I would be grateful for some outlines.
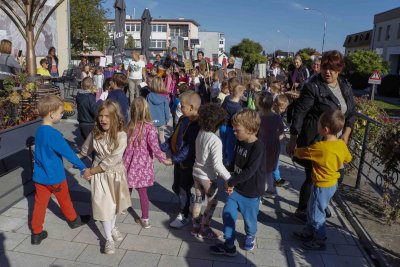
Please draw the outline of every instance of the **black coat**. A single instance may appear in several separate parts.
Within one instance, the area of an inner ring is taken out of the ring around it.
[[[318,133],[318,121],[321,114],[326,111],[332,109],[336,109],[340,110],[340,104],[338,99],[334,95],[322,78],[320,74],[305,84],[299,98],[296,102],[294,109],[293,121],[290,130],[290,134],[298,135],[297,144],[298,147],[306,147],[317,142],[322,140],[322,138]],[[355,105],[351,86],[347,81],[340,77],[339,76],[338,80],[341,91],[347,105],[347,110],[345,114],[345,123],[344,128],[348,127],[353,128],[354,123],[356,118],[355,113]]]
[[[297,77],[296,78],[296,83],[299,83],[299,87],[296,89],[301,90],[305,82],[309,76],[309,73],[306,66],[302,65],[299,68]],[[292,78],[293,74],[295,69],[293,65],[291,65],[289,69],[289,72],[287,84],[288,82],[291,89],[293,85]]]
[[[97,112],[98,106],[96,102],[96,98],[95,94],[82,90],[80,90],[77,95],[76,97],[76,101],[78,114],[77,119],[79,123],[95,123]]]

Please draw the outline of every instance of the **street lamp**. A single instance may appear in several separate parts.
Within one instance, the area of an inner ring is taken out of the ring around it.
[[[290,40],[291,42],[290,36],[286,33],[278,29],[277,31],[278,33],[282,33],[288,37],[288,49],[287,54],[288,52],[288,58],[290,55]]]
[[[304,7],[304,10],[309,11],[311,10],[316,11],[320,13],[324,16],[324,30],[323,34],[322,49],[321,53],[325,52],[324,51],[325,38],[326,30],[326,14],[322,11],[318,9],[310,8],[306,7],[305,9]]]

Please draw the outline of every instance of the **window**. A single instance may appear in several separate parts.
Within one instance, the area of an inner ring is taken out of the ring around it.
[[[382,27],[379,27],[378,30],[378,34],[377,41],[380,41],[381,39]]]
[[[364,40],[363,39],[363,35],[361,34],[359,38],[360,38],[360,41]]]
[[[389,40],[390,38],[390,29],[391,25],[387,25],[386,31],[385,40]]]
[[[125,30],[126,32],[130,32],[131,30],[131,24],[126,24],[125,26]]]
[[[108,28],[110,32],[114,32],[115,30],[115,24],[109,24],[108,26],[110,27]]]
[[[222,41],[221,39],[219,42],[220,45],[223,45],[224,43],[223,39]]]
[[[189,49],[189,40],[184,40],[184,48],[185,50]]]
[[[155,39],[151,40],[150,47],[151,48],[166,48],[166,40],[153,40]]]
[[[399,22],[398,27],[397,38],[400,39],[400,24]]]
[[[365,39],[365,40],[369,40],[370,34],[371,33],[367,33]]]
[[[152,32],[166,32],[167,30],[167,25],[165,24],[155,24],[151,25],[152,27]]]
[[[141,48],[141,40],[140,39],[136,39],[135,38],[134,43],[135,48]]]
[[[189,29],[188,30],[188,25],[170,25],[170,36],[172,37],[177,36],[188,37],[188,33]]]

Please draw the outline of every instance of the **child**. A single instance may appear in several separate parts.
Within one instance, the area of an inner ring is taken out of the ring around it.
[[[234,148],[236,143],[236,139],[234,133],[232,123],[232,117],[238,112],[243,109],[241,103],[240,105],[240,100],[243,95],[244,90],[245,92],[245,87],[241,85],[236,85],[232,90],[232,97],[226,98],[223,104],[222,103],[222,107],[227,113],[226,122],[227,122],[226,126],[226,130],[221,131],[220,133],[223,144],[224,154],[224,162],[227,167],[232,163],[233,157]]]
[[[109,99],[115,101],[119,104],[124,118],[124,122],[127,123],[128,121],[128,117],[129,101],[126,95],[123,90],[128,83],[128,81],[127,76],[121,73],[115,73],[110,83],[110,87],[111,89],[108,95],[107,99]]]
[[[189,90],[189,87],[187,83],[186,83],[183,82],[178,84],[178,88],[177,93],[178,94],[174,99],[174,101],[171,108],[171,112],[173,116],[173,128],[175,128],[177,123],[178,123],[179,119],[182,115],[181,105],[179,95]]]
[[[282,118],[282,115],[286,110],[289,104],[289,101],[286,95],[278,95],[274,98],[274,102],[272,110],[277,114],[279,114]],[[281,179],[279,167],[280,166],[280,162],[278,159],[278,163],[276,168],[272,173],[272,178],[274,179],[274,183],[275,187],[287,186],[289,183],[286,179],[282,178]],[[285,129],[285,124],[284,126],[284,131]]]
[[[103,70],[101,67],[97,67],[95,71],[95,76],[94,74],[93,78],[96,88],[96,101],[99,100],[102,93],[103,84],[104,80]]]
[[[221,89],[215,101],[217,103],[221,105],[223,105],[222,104],[227,96],[229,95],[229,88],[228,83],[227,81],[223,81],[221,84]]]
[[[115,101],[107,100],[100,105],[95,126],[93,132],[89,135],[84,144],[80,155],[85,156],[89,155],[94,151],[96,152],[93,164],[89,170],[90,174],[83,177],[90,181],[93,218],[101,222],[103,226],[106,239],[104,254],[115,254],[115,245],[114,241],[122,241],[123,237],[115,225],[117,215],[132,205],[129,193],[126,177],[126,171],[123,162],[123,154],[127,145],[127,136],[124,130],[124,120],[119,106]]]
[[[169,104],[167,96],[161,95],[166,93],[166,91],[163,80],[159,77],[155,77],[152,81],[150,88],[150,92],[147,96],[147,100],[149,107],[154,126],[157,128],[160,143],[165,143],[165,135],[167,124],[170,118]]]
[[[341,139],[337,139],[337,134],[343,129],[345,119],[340,110],[330,110],[325,112],[320,116],[318,128],[319,133],[325,140],[316,143],[305,148],[300,148],[296,149],[294,155],[298,158],[312,161],[312,176],[313,184],[311,189],[312,191],[309,201],[307,212],[307,222],[305,227],[302,232],[293,232],[294,238],[304,241],[303,248],[310,250],[326,250],[325,242],[326,238],[326,227],[325,225],[326,215],[325,211],[337,188],[337,182],[340,175],[339,170],[343,163],[348,163],[353,159],[345,142]]]
[[[171,151],[171,158],[174,165],[174,182],[172,186],[173,192],[179,196],[180,204],[180,212],[176,218],[170,223],[170,226],[176,228],[181,228],[190,222],[189,217],[189,210],[191,194],[191,188],[194,182],[192,173],[195,160],[195,141],[199,130],[198,121],[198,110],[201,103],[201,99],[199,95],[192,91],[184,92],[180,97],[182,110],[183,115],[179,121],[171,137],[161,147],[164,152],[168,150]]]
[[[35,199],[31,223],[31,231],[32,229],[31,242],[32,245],[39,245],[43,239],[47,238],[48,234],[43,228],[44,221],[49,200],[53,193],[57,200],[70,228],[74,229],[86,223],[90,220],[90,216],[78,216],[71,201],[62,158],[64,157],[74,165],[78,167],[82,174],[89,175],[89,170],[77,156],[67,143],[60,132],[53,127],[54,124],[59,122],[63,115],[63,101],[57,96],[49,95],[42,98],[38,104],[38,110],[39,114],[43,119],[43,124],[38,129],[35,138],[35,155],[33,179],[35,187]]]
[[[211,99],[212,102],[216,102],[219,95],[221,91],[221,83],[219,81],[219,73],[217,72],[216,71],[213,75],[213,81],[212,83],[210,95]]]
[[[196,155],[196,160],[193,169],[193,173],[195,193],[195,201],[192,213],[193,225],[192,234],[202,238],[213,239],[217,239],[220,235],[212,230],[210,226],[211,219],[218,202],[217,196],[218,186],[216,178],[219,176],[226,180],[230,178],[230,174],[223,165],[222,148],[222,143],[220,139],[215,133],[224,121],[227,113],[216,103],[210,103],[199,108],[199,124],[200,130],[196,139],[196,145],[195,149]],[[202,196],[207,195],[207,205],[202,218],[201,217]]]
[[[111,84],[112,78],[109,78],[105,79],[103,86],[102,94],[101,94],[99,99],[98,102],[101,101],[105,101],[108,97],[109,92],[111,88]]]
[[[235,134],[238,141],[235,148],[235,156],[233,164],[234,172],[231,178],[225,182],[225,187],[229,195],[223,209],[223,219],[225,243],[215,245],[210,247],[211,253],[218,255],[236,256],[235,237],[235,225],[239,209],[244,220],[246,236],[244,247],[245,250],[252,250],[254,246],[257,229],[257,217],[259,209],[260,198],[264,192],[266,174],[265,169],[266,156],[264,144],[256,137],[260,126],[260,118],[256,111],[245,109],[235,115],[231,121],[235,129]]]
[[[137,97],[131,104],[131,120],[128,125],[128,145],[124,153],[123,159],[125,167],[127,171],[129,191],[132,192],[132,188],[136,188],[138,192],[142,211],[142,217],[136,220],[144,229],[151,228],[149,220],[149,202],[146,189],[154,184],[154,178],[153,155],[155,155],[159,161],[167,165],[172,165],[171,161],[166,159],[165,155],[160,149],[155,128],[154,127],[151,119],[150,112],[147,101],[142,97]]]
[[[95,119],[96,119],[97,109],[96,98],[94,93],[96,88],[93,79],[89,77],[85,77],[82,82],[82,90],[78,90],[76,98],[77,110],[78,114],[77,115],[77,119],[79,123],[79,127],[82,138],[85,140],[94,127]]]
[[[258,99],[258,108],[260,112],[261,122],[260,130],[258,135],[259,139],[263,141],[266,153],[268,156],[265,163],[266,165],[266,173],[267,189],[263,196],[267,198],[275,198],[277,194],[276,189],[273,182],[272,173],[277,167],[279,161],[280,149],[280,140],[283,139],[284,133],[283,128],[283,124],[281,116],[277,114],[272,111],[273,103],[273,95],[265,91]]]

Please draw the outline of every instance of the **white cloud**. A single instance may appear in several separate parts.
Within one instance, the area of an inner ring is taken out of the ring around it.
[[[305,7],[307,7],[297,2],[291,2],[289,3],[292,8],[300,10],[304,10]]]

